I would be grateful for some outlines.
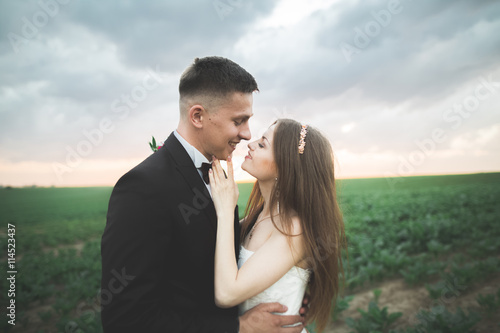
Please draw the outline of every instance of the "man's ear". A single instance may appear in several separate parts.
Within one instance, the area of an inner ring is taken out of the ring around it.
[[[191,124],[197,128],[201,128],[203,127],[203,123],[205,119],[207,116],[207,112],[202,105],[197,104],[192,106],[191,107],[188,112],[189,122],[190,120]]]

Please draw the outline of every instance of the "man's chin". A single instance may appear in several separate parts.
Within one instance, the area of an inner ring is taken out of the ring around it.
[[[224,161],[228,159],[226,158],[230,155],[229,154],[228,152],[222,152],[224,153],[216,154],[215,157],[219,160],[224,160]]]

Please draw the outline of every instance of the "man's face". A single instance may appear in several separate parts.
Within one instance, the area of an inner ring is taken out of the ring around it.
[[[204,116],[209,118],[203,121],[202,139],[200,143],[202,147],[202,152],[210,161],[212,154],[219,159],[224,160],[233,153],[238,143],[242,140],[250,140],[251,136],[248,122],[253,113],[252,111],[253,97],[252,93],[245,93],[235,92],[219,105],[217,110],[213,110]]]

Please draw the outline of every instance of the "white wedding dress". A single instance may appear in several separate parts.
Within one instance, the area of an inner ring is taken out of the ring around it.
[[[288,307],[288,310],[284,313],[276,313],[280,315],[298,315],[301,307],[303,298],[310,276],[310,270],[294,266],[279,280],[267,289],[255,296],[245,301],[239,305],[239,311],[240,315],[261,303],[277,302]],[[238,268],[241,268],[244,263],[252,256],[254,252],[247,250],[241,245],[238,263]],[[302,332],[302,333],[306,332],[305,327]]]

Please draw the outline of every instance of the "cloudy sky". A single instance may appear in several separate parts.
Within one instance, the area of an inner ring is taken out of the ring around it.
[[[275,118],[290,117],[317,127],[331,139],[337,161],[338,177],[377,177],[500,171],[500,1],[325,0],[321,1],[217,0],[160,1],[2,0],[0,7],[0,185],[80,186],[95,185],[113,185],[120,176],[150,154],[148,143],[153,135],[161,142],[175,129],[178,121],[178,77],[195,57],[218,55],[230,58],[252,73],[259,84],[260,92],[254,96],[254,116],[251,121],[252,135],[257,138]],[[237,162],[246,154],[246,144],[241,144],[235,153]],[[240,170],[238,178],[248,177]]]

